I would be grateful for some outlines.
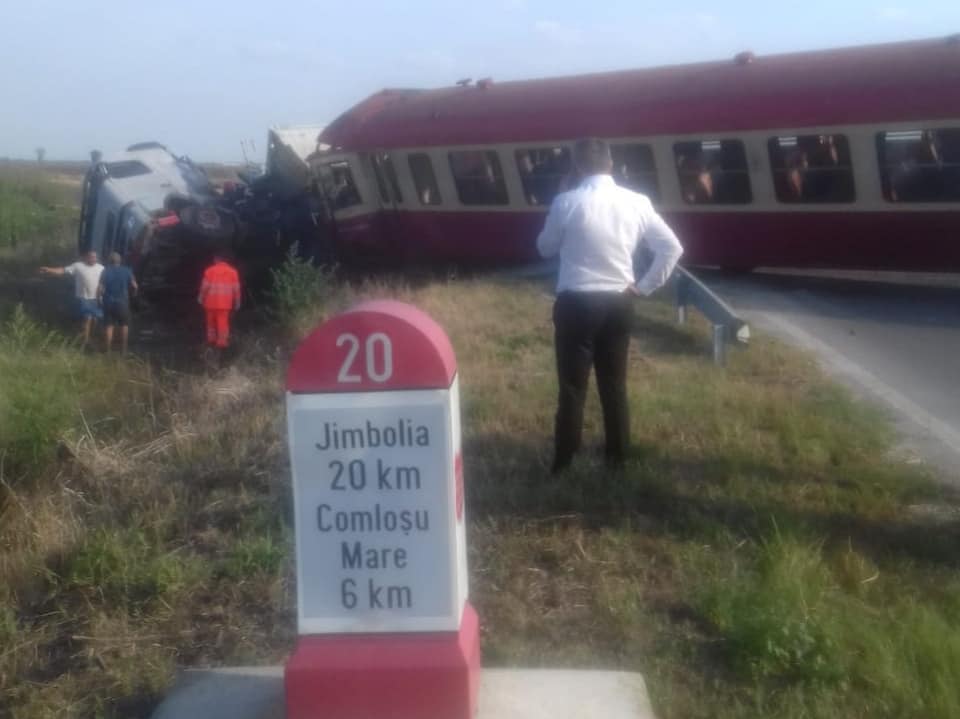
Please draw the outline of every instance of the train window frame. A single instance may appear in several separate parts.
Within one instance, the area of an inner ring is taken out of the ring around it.
[[[875,143],[882,195],[887,204],[907,205],[928,203],[937,205],[960,202],[960,127],[920,127],[876,132]],[[934,161],[916,161],[916,157],[910,158],[907,144],[901,145],[903,157],[896,162],[889,161],[891,136],[893,141],[905,143],[912,141],[916,144],[927,142],[928,136],[933,138],[932,152]],[[895,180],[891,172],[893,168],[902,173],[914,170],[915,187],[905,186],[895,187]],[[941,186],[938,193],[923,192],[937,185]],[[945,146],[943,134],[951,139]],[[925,176],[928,187],[924,188],[922,182]]]
[[[856,202],[855,170],[853,165],[849,139],[844,133],[818,133],[798,134],[772,136],[767,139],[767,149],[775,195],[780,204],[850,204]],[[821,159],[826,156],[832,157],[835,164],[831,167],[827,163],[811,165],[811,159]],[[824,138],[829,138],[828,145],[823,142]]]
[[[513,157],[520,180],[524,198],[528,206],[538,207],[549,207],[557,195],[571,188],[566,186],[572,176],[573,166],[571,149],[565,145],[553,145],[549,146],[519,147],[513,149]],[[526,161],[532,161],[531,157],[533,153],[551,153],[556,156],[559,149],[560,163],[567,167],[561,172],[544,172],[537,177],[535,165],[528,169],[524,166]],[[539,188],[535,183],[539,179],[548,180]]]
[[[442,196],[432,159],[427,152],[414,152],[407,155],[407,161],[417,198],[423,206],[438,206],[443,204]],[[417,163],[424,162],[419,168],[415,166],[415,159]],[[421,174],[421,170],[426,170],[426,174]]]
[[[710,138],[685,140],[673,142],[673,156],[682,198],[687,205],[696,206],[742,206],[752,204],[754,200],[750,169],[746,149],[746,143],[738,138]],[[699,168],[683,169],[682,164],[687,156],[695,147],[699,147],[700,153],[719,151],[720,167],[713,169],[705,168],[701,160]],[[725,159],[735,153],[742,162],[738,168],[726,167]],[[742,181],[739,194],[732,185],[738,179]],[[724,183],[715,182],[718,176]]]
[[[321,183],[324,188],[324,193],[333,212],[341,212],[363,204],[363,197],[356,179],[354,169],[348,160],[343,159],[322,162],[320,166]],[[335,180],[335,172],[342,169],[346,169],[349,182],[339,188],[330,186]],[[345,203],[341,204],[342,199]]]
[[[659,178],[653,145],[649,143],[627,141],[611,143],[610,148],[614,167],[613,176],[619,186],[647,196],[653,203],[659,203],[662,197]],[[617,156],[631,150],[639,150],[644,159],[649,161],[649,168],[629,173],[617,170],[622,163],[625,167],[625,158]],[[644,175],[653,180],[651,184],[631,180],[631,176],[635,177]]]
[[[464,206],[485,206],[489,207],[506,206],[510,205],[510,198],[503,166],[500,160],[499,154],[495,149],[481,148],[477,149],[451,150],[447,153],[448,163],[459,202]],[[471,179],[475,182],[479,179],[479,175],[472,177],[468,176],[464,177],[458,170],[456,157],[466,156],[472,154],[483,155],[487,161],[487,168],[493,171],[493,183],[495,199],[491,201],[487,199],[465,199],[463,181]]]
[[[371,159],[382,203],[399,205],[404,203],[404,201],[392,155],[389,151],[377,151],[372,153]]]

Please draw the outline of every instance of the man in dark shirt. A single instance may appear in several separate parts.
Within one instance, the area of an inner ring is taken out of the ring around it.
[[[102,272],[97,294],[103,307],[105,320],[105,340],[107,353],[111,352],[114,326],[120,326],[122,354],[126,356],[128,344],[130,313],[130,291],[136,293],[138,287],[131,269],[123,265],[121,256],[115,252],[110,255],[110,264]]]

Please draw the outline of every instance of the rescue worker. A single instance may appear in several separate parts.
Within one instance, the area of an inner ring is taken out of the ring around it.
[[[229,346],[230,312],[239,309],[241,304],[241,293],[238,272],[228,262],[225,252],[219,252],[214,255],[213,262],[205,271],[198,296],[198,303],[204,308],[206,317],[206,335],[207,345],[221,351]]]

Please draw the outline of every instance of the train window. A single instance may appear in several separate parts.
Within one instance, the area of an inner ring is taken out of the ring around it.
[[[381,199],[385,203],[393,202],[396,203],[402,203],[403,199],[398,179],[391,155],[385,152],[381,152],[373,154],[373,164]]]
[[[460,201],[463,205],[508,205],[508,195],[500,162],[496,152],[490,151],[472,150],[449,152],[449,162]]]
[[[960,128],[949,129],[915,130],[878,133],[876,138],[884,197],[889,202],[960,202]]]
[[[549,206],[557,194],[565,189],[565,181],[569,179],[571,170],[571,158],[569,149],[562,147],[547,147],[549,148],[521,149],[515,151],[515,156],[523,187],[525,197],[529,205]]]
[[[344,209],[361,204],[362,200],[349,165],[346,161],[339,161],[325,164],[321,174],[325,192],[334,211]]]
[[[423,153],[416,153],[408,155],[408,163],[419,200],[424,205],[439,205],[442,201],[432,163],[428,155]]]
[[[654,202],[658,201],[660,196],[655,163],[651,146],[642,144],[619,144],[610,146],[614,166],[613,176],[619,185],[646,195]]]
[[[752,194],[744,144],[737,140],[706,140],[702,141],[675,143],[674,152],[683,199],[689,204],[746,204],[752,201]]]
[[[773,174],[775,191],[779,201],[786,203],[840,203],[853,202],[855,198],[853,173],[848,140],[844,135],[834,134],[809,135],[773,137],[768,140],[768,150]]]

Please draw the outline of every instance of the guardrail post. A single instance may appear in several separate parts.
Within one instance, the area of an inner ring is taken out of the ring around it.
[[[726,354],[726,327],[722,324],[713,324],[713,356],[714,364],[721,367],[725,366]]]

